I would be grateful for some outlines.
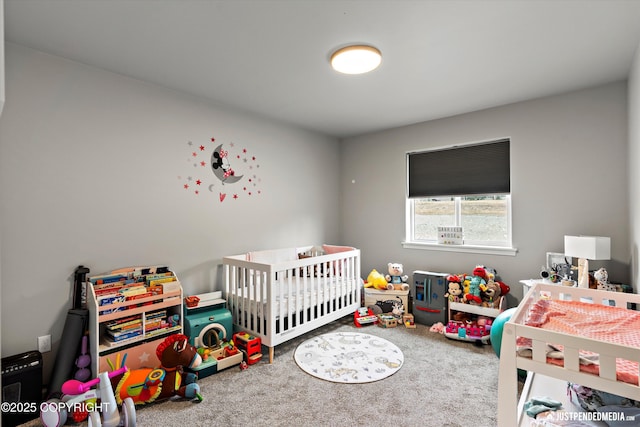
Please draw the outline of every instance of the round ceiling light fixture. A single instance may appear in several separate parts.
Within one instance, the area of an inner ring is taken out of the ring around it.
[[[330,62],[333,68],[340,73],[349,74],[363,74],[374,70],[380,65],[382,57],[380,51],[375,47],[364,45],[350,45],[337,50],[331,56]]]

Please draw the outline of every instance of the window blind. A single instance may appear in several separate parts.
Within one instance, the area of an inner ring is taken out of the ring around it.
[[[457,196],[481,194],[499,194],[510,193],[510,139],[504,139],[491,142],[430,151],[407,153],[408,181],[408,198],[418,198],[442,196]]]

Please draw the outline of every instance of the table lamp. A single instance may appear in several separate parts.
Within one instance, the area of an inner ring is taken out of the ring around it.
[[[588,260],[610,260],[610,237],[586,236],[564,236],[565,255],[578,258],[578,287],[585,288],[589,288],[589,273]]]

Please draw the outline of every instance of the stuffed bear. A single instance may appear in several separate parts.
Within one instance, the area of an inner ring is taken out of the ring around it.
[[[500,299],[501,291],[500,285],[493,280],[494,279],[489,279],[484,289],[485,290],[481,290],[481,294],[482,306],[492,308],[498,308],[500,303]]]
[[[384,276],[375,269],[373,269],[369,274],[365,283],[365,288],[372,288],[380,290],[386,290],[393,289],[393,285],[389,284]]]
[[[461,278],[455,274],[447,276],[448,287],[448,291],[443,295],[451,302],[457,302],[461,301],[463,292],[463,288],[461,282]]]
[[[386,281],[391,285],[391,289],[396,290],[402,290],[404,291],[409,290],[410,287],[408,283],[406,283],[408,276],[403,274],[403,265],[399,263],[388,263],[388,272],[390,273],[385,276]]]

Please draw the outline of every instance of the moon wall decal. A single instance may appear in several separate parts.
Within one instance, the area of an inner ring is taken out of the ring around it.
[[[226,172],[231,169],[228,160],[225,155],[221,154],[222,150],[222,143],[213,151],[211,158],[211,164],[214,175],[224,184],[227,183],[235,183],[239,181],[243,178],[243,175],[238,176],[233,174],[225,176]]]

